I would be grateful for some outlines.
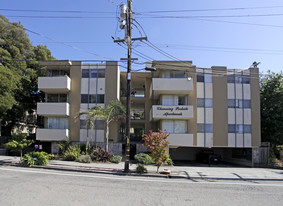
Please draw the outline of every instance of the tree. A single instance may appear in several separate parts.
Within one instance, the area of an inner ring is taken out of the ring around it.
[[[265,76],[260,79],[260,84],[261,106],[261,127],[262,141],[266,141],[271,142],[272,146],[283,144],[283,126],[282,128],[283,122],[283,76],[282,71],[279,73],[275,73],[268,71],[268,75]]]
[[[6,136],[10,136],[13,128],[27,123],[27,117],[29,114],[33,114],[36,109],[36,103],[44,98],[43,94],[38,89],[37,84],[38,76],[41,76],[45,73],[37,61],[42,60],[50,60],[55,59],[51,54],[47,47],[42,45],[34,46],[32,45],[24,28],[20,23],[12,22],[0,15],[0,123],[2,119],[3,127],[2,133]],[[33,122],[34,126],[37,122]]]
[[[93,129],[95,124],[95,120],[99,119],[103,119],[105,121],[106,125],[106,146],[105,148],[108,153],[109,133],[109,126],[112,121],[115,121],[120,119],[124,117],[125,113],[125,108],[123,104],[121,102],[117,101],[113,101],[105,107],[99,106],[95,106],[88,111],[84,112],[80,112],[80,115],[82,115],[86,114],[86,124],[87,128],[89,128]]]
[[[164,132],[160,130],[159,132],[152,132],[151,130],[149,134],[144,136],[143,141],[144,139],[144,144],[151,153],[152,154],[150,154],[154,162],[156,163],[157,167],[157,172],[159,171],[159,167],[168,160],[168,158],[167,149],[170,143],[167,141],[167,137],[170,135],[166,132]]]
[[[34,142],[31,140],[27,140],[27,135],[25,134],[13,134],[12,137],[9,142],[5,144],[5,147],[10,150],[13,151],[19,151],[20,153],[20,160],[22,160],[22,150],[27,147],[31,145]]]

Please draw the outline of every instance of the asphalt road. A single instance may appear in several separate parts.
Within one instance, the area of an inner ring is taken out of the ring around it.
[[[8,167],[0,166],[0,206],[18,205],[23,206],[67,205],[103,205],[101,206],[113,205],[117,206],[124,205],[138,206],[139,205],[204,205],[269,205],[282,205],[283,197],[283,181],[273,182],[221,181],[214,181],[153,178],[126,176],[103,175],[86,173],[65,172],[28,168]]]

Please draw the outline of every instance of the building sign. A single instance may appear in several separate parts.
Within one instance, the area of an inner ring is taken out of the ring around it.
[[[164,117],[173,117],[173,116],[186,118],[190,118],[192,116],[188,114],[193,112],[191,111],[189,111],[191,107],[192,106],[156,106],[156,111],[154,116],[159,118],[163,116]]]

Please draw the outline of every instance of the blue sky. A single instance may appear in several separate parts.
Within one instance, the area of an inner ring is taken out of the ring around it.
[[[261,62],[260,71],[265,73],[268,69],[274,72],[282,71],[283,64],[283,2],[278,0],[203,0],[199,1],[177,0],[133,0],[133,9],[136,13],[134,17],[143,28],[150,41],[159,48],[181,60],[192,60],[193,64],[199,67],[224,66],[237,69],[247,68],[255,61]],[[119,30],[118,21],[116,17],[117,6],[126,1],[112,0],[50,0],[46,1],[24,0],[9,0],[1,4],[0,13],[5,16],[11,21],[19,21],[28,29],[43,35],[37,35],[27,32],[34,45],[41,44],[47,45],[57,59],[86,60],[107,60],[106,57],[113,60],[118,60],[122,57],[126,57],[128,51],[114,43],[111,37],[124,38],[124,31]],[[142,43],[138,42],[134,44],[135,50],[140,52],[155,60],[172,60]],[[195,10],[184,12],[171,12],[163,13],[159,12],[145,13],[155,11],[172,11],[175,10]],[[141,35],[134,26],[134,38]],[[134,63],[133,70],[145,67]],[[40,12],[28,11],[14,11],[17,10],[41,10]],[[139,57],[139,63],[149,61]],[[44,12],[48,10],[61,12]],[[76,12],[62,12],[63,11],[78,11]],[[174,18],[182,16],[187,18]],[[53,18],[59,16],[65,18]],[[56,44],[53,40],[59,41]],[[4,9],[13,9],[9,11]],[[242,16],[253,15],[248,17]]]

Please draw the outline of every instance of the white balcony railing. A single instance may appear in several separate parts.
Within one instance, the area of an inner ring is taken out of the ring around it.
[[[38,115],[47,116],[69,116],[69,103],[37,103],[37,113]]]
[[[184,146],[193,146],[193,134],[192,134],[186,133],[188,134],[170,134],[168,138],[166,139],[170,142],[170,146],[175,146],[179,147]]]
[[[49,129],[43,128],[45,129],[38,128],[36,134],[36,140],[45,141],[67,141],[65,140],[69,139],[69,130],[67,129]]]
[[[39,77],[38,80],[38,88],[42,91],[48,93],[65,93],[71,90],[71,79],[67,76],[59,76],[57,77]]]
[[[153,89],[156,93],[156,91],[165,92],[175,91],[179,93],[183,91],[184,92],[192,91],[193,89],[193,80],[190,78],[153,78]]]

